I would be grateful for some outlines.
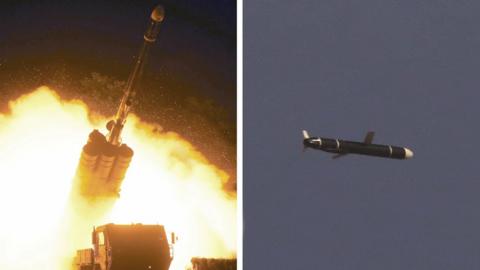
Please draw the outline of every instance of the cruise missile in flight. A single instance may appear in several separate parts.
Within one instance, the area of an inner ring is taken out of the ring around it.
[[[149,49],[156,39],[160,29],[161,22],[163,21],[165,14],[163,7],[159,5],[152,11],[147,29],[143,37],[143,43],[141,47],[135,63],[134,68],[130,74],[118,109],[114,119],[108,122],[106,126],[109,134],[105,135],[98,130],[94,130],[90,133],[87,144],[83,147],[76,173],[77,189],[81,195],[88,198],[103,197],[115,197],[119,196],[121,185],[131,161],[134,153],[131,148],[122,142],[121,134],[132,105],[139,81],[141,77]]]
[[[303,135],[304,139],[303,141],[304,149],[310,148],[332,153],[336,154],[331,158],[335,159],[348,154],[357,154],[396,159],[409,159],[413,157],[413,151],[408,148],[388,145],[372,144],[374,132],[369,132],[367,133],[363,142],[359,142],[335,139],[316,137],[311,137],[306,130],[303,130]]]

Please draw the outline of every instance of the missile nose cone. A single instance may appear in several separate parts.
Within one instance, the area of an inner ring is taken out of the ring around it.
[[[411,149],[405,148],[404,147],[405,153],[405,158],[408,159],[412,158],[414,156],[413,151],[409,150]]]
[[[165,16],[165,11],[163,7],[164,6],[159,5],[158,6],[157,5],[153,11],[152,11],[151,15],[151,19],[157,23],[162,22]]]

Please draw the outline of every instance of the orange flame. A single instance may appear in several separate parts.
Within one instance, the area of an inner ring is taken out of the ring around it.
[[[37,269],[65,270],[69,267],[75,250],[90,247],[90,233],[93,225],[101,225],[109,222],[124,223],[164,224],[167,230],[174,231],[179,237],[175,250],[175,257],[170,269],[185,269],[191,257],[234,257],[236,253],[236,199],[222,192],[222,185],[228,179],[228,175],[211,164],[188,142],[175,133],[160,133],[155,125],[142,122],[139,118],[133,115],[128,119],[123,135],[124,139],[134,150],[135,154],[122,186],[121,195],[110,212],[100,220],[101,224],[91,224],[82,220],[77,212],[88,211],[78,203],[73,209],[69,207],[69,194],[81,149],[93,127],[102,130],[107,118],[89,115],[88,107],[80,101],[64,101],[53,91],[44,86],[9,103],[10,112],[0,116],[0,209],[2,216],[0,227],[0,269],[18,270]]]

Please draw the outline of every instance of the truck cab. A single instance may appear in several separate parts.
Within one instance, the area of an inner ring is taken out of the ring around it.
[[[169,244],[165,230],[162,225],[147,225],[137,224],[127,225],[108,224],[94,228],[92,235],[92,240],[93,248],[89,249],[78,250],[75,262],[77,270],[129,270],[133,269],[144,270],[168,270],[173,257],[172,245]],[[171,236],[174,242],[175,235]]]

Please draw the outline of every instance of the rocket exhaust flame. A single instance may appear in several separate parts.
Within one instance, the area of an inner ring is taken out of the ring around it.
[[[141,122],[135,115],[129,115],[123,134],[135,153],[122,185],[121,197],[113,199],[95,203],[94,209],[89,201],[68,196],[73,184],[73,178],[78,161],[80,147],[85,141],[85,134],[94,129],[101,129],[106,118],[92,114],[84,104],[78,101],[64,101],[50,89],[43,87],[10,103],[8,114],[0,114],[0,209],[3,221],[0,226],[0,269],[19,270],[41,269],[68,270],[76,250],[91,246],[90,234],[93,226],[109,223],[124,224],[136,223],[165,225],[166,230],[175,232],[180,237],[175,247],[175,256],[170,269],[183,270],[192,257],[204,257],[225,258],[234,257],[236,250],[236,199],[223,192],[222,186],[228,179],[228,175],[211,164],[189,143],[174,133],[162,133],[155,131],[156,126]],[[96,224],[91,223],[92,217],[97,218]],[[86,167],[91,160],[85,160]]]

